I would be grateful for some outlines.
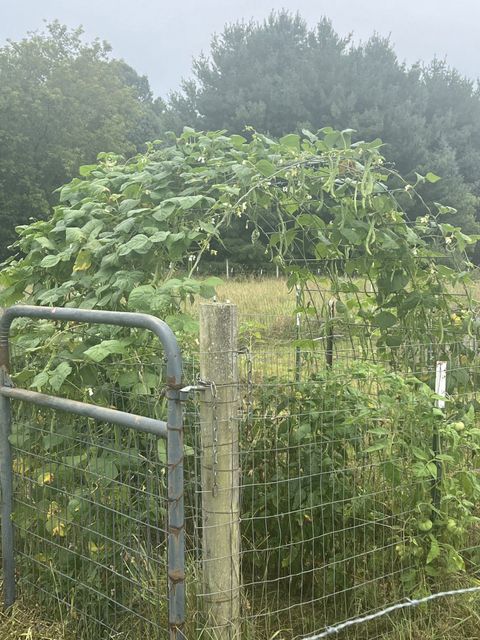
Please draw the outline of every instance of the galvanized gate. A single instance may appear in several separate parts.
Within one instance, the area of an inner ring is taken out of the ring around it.
[[[182,371],[181,355],[175,336],[167,324],[154,316],[136,313],[29,306],[12,306],[0,314],[0,476],[2,495],[2,543],[4,594],[5,607],[12,605],[16,597],[14,528],[12,519],[13,511],[13,481],[12,452],[10,437],[12,426],[11,401],[16,400],[97,420],[115,424],[141,432],[149,433],[166,440],[168,523],[167,558],[168,564],[168,618],[170,639],[180,640],[184,639],[185,607],[185,541],[184,518],[183,428],[181,403]],[[167,362],[166,395],[168,402],[168,415],[167,422],[117,410],[13,387],[10,380],[9,333],[12,321],[19,317],[35,319],[92,324],[102,324],[150,330],[160,340]]]

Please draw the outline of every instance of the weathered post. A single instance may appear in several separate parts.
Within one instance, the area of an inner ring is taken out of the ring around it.
[[[299,310],[302,304],[302,292],[300,286],[295,284],[296,298],[296,337],[297,343],[300,339],[301,331],[301,318]],[[302,359],[300,345],[299,347],[298,343],[295,349],[295,381],[299,382],[301,378],[301,363]]]
[[[201,423],[202,540],[203,598],[207,620],[206,637],[213,640],[240,640],[240,531],[238,421],[239,393],[237,336],[238,330],[237,309],[234,305],[214,303],[200,305],[200,376],[205,385],[205,391],[202,395],[200,411]]]

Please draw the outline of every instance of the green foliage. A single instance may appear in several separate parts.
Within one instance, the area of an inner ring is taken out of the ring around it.
[[[360,44],[339,36],[325,17],[312,29],[297,15],[282,11],[272,13],[263,23],[243,22],[228,25],[221,34],[213,38],[209,55],[201,55],[193,63],[193,78],[184,82],[182,91],[173,94],[163,116],[164,127],[179,130],[185,125],[240,132],[247,126],[278,136],[306,127],[312,130],[327,126],[355,129],[357,140],[380,138],[386,143],[384,150],[387,161],[394,162],[401,175],[408,177],[430,170],[444,178],[440,183],[422,186],[420,190],[427,202],[441,201],[458,209],[454,222],[467,233],[478,232],[480,184],[480,104],[478,87],[438,60],[424,66],[415,65],[409,68],[399,61],[390,41],[377,35]],[[413,219],[418,214],[413,206],[408,213]]]
[[[460,303],[454,293],[455,287],[468,285],[468,268],[464,251],[476,241],[448,222],[452,210],[437,203],[433,210],[425,206],[414,187],[384,165],[380,142],[351,143],[351,131],[338,132],[328,128],[316,135],[305,130],[304,136],[290,135],[277,141],[253,132],[251,141],[219,132],[204,134],[188,129],[178,138],[150,146],[148,151],[125,163],[112,154],[102,154],[99,164],[82,167],[82,175],[60,189],[60,202],[50,219],[20,228],[16,249],[26,257],[9,261],[1,272],[0,304],[4,306],[25,299],[34,304],[151,312],[168,320],[178,332],[194,328],[185,306],[196,296],[212,297],[217,279],[197,280],[192,278],[201,259],[221,251],[224,232],[234,220],[241,220],[249,230],[252,245],[261,242],[272,259],[289,273],[289,284],[305,287],[315,276],[304,259],[321,259],[323,274],[331,278],[339,318],[369,327],[381,348],[391,355],[400,342],[428,336],[440,342],[475,328],[467,299]],[[93,329],[81,338],[60,343],[74,360],[106,336]],[[314,302],[304,299],[303,312],[324,317],[326,300]],[[414,207],[419,215],[412,225],[400,207],[403,201]],[[361,293],[354,279],[357,274],[372,284],[371,294]],[[437,181],[436,175],[417,176],[416,183]],[[50,360],[50,342],[46,344],[49,372],[60,363]],[[125,333],[119,328],[108,334],[110,341]],[[462,309],[459,322],[450,320],[453,312]],[[34,331],[43,332],[41,323]],[[36,354],[43,349],[35,344]]]
[[[0,246],[0,259],[7,257],[7,247],[14,239],[14,229],[16,225],[47,216],[54,199],[53,192],[61,184],[75,175],[81,163],[94,162],[98,153],[106,149],[131,156],[148,139],[156,136],[158,124],[146,78],[140,77],[125,62],[109,58],[110,46],[99,41],[84,44],[81,30],[69,30],[55,21],[48,26],[45,33],[35,33],[18,42],[11,42],[0,48],[0,142],[2,150],[0,161],[0,223],[2,227]]]
[[[464,570],[470,554],[459,550],[466,547],[470,530],[479,522],[476,507],[480,494],[480,484],[470,459],[480,451],[480,433],[473,403],[450,403],[445,412],[434,408],[436,397],[429,386],[415,377],[391,372],[379,365],[357,361],[344,370],[341,365],[334,371],[324,371],[301,383],[279,383],[277,378],[258,386],[250,400],[251,413],[244,427],[243,454],[242,534],[246,583],[285,577],[314,598],[355,588],[355,601],[363,600],[368,607],[369,585],[387,565],[393,574],[397,572],[405,588],[411,593],[424,589],[427,578],[437,579]],[[432,450],[434,430],[440,430],[442,438],[442,453]],[[437,507],[432,502],[432,483],[436,484],[442,498]],[[366,553],[360,563],[354,549]]]
[[[471,379],[460,376],[456,362],[475,359],[473,338],[479,329],[468,296],[469,266],[465,251],[476,242],[450,221],[455,210],[440,203],[427,207],[417,188],[442,182],[432,171],[416,175],[412,185],[386,165],[380,140],[352,143],[352,131],[326,128],[317,133],[289,134],[278,140],[250,131],[250,139],[221,132],[202,133],[190,129],[148,146],[147,152],[125,162],[113,154],[102,154],[97,165],[84,165],[75,179],[60,190],[60,202],[49,219],[20,228],[16,248],[25,257],[8,261],[1,273],[0,306],[23,300],[36,304],[149,312],[166,319],[182,339],[187,358],[197,334],[188,304],[198,296],[213,297],[218,278],[194,279],[199,262],[223,250],[223,235],[235,219],[247,227],[252,245],[261,245],[267,256],[287,273],[289,285],[300,287],[301,299],[296,310],[319,331],[302,337],[314,366],[317,346],[333,326],[346,329],[353,346],[383,364],[355,366],[346,371],[320,373],[295,388],[266,386],[253,401],[244,433],[249,446],[243,460],[246,480],[245,509],[252,509],[244,525],[244,541],[251,546],[243,568],[258,580],[257,572],[314,573],[315,551],[323,544],[322,557],[340,560],[326,578],[327,587],[348,589],[354,571],[348,558],[341,555],[351,542],[346,532],[349,528],[374,546],[385,533],[381,518],[389,518],[393,537],[388,558],[376,551],[364,567],[365,579],[385,563],[405,569],[407,587],[417,586],[424,570],[431,577],[463,568],[459,551],[468,527],[474,522],[473,506],[480,490],[457,446],[459,437],[472,450],[478,446],[478,436],[469,407],[458,407],[445,419],[434,412],[431,380],[419,380],[412,374],[431,361],[425,343],[434,343],[439,357],[449,360],[453,389],[470,389]],[[162,373],[158,346],[147,335],[112,327],[56,327],[50,323],[16,322],[15,351],[26,363],[14,378],[19,385],[43,389],[102,404],[111,404],[112,392],[125,410],[149,407],[155,416],[164,418],[164,401],[155,394]],[[27,434],[37,462],[26,461],[29,472],[49,495],[42,535],[63,538],[72,527],[66,497],[58,498],[59,482],[82,486],[78,500],[104,501],[111,484],[127,484],[134,477],[119,466],[120,451],[132,451],[133,458],[147,457],[146,442],[140,435],[133,443],[126,435],[87,431],[94,446],[86,458],[80,445],[61,452],[72,425],[67,423],[46,433]],[[445,468],[441,506],[433,506],[430,491],[440,465]],[[242,341],[249,347],[264,340],[264,326],[245,326]],[[409,490],[402,494],[392,490],[400,474],[407,473],[394,460],[407,460]],[[64,465],[68,455],[79,479],[58,477],[55,464]],[[113,492],[118,510],[131,508],[130,491]],[[440,457],[429,449],[436,428],[446,442]],[[333,318],[322,282],[326,277],[337,310]],[[264,480],[271,453],[275,451],[273,485]],[[48,452],[53,468],[38,468],[42,448]],[[113,455],[95,450],[95,441],[102,437]],[[161,464],[166,460],[162,444],[153,453]],[[419,215],[410,223],[405,213],[407,205]],[[385,492],[385,505],[372,498],[378,490]],[[405,362],[404,375],[387,371]],[[89,482],[94,465],[102,482]],[[81,535],[77,543],[87,559],[84,540]],[[105,544],[106,565],[114,551]],[[107,522],[107,535],[113,537],[113,523]],[[367,512],[370,525],[358,525]],[[314,476],[322,477],[322,484],[312,486]],[[146,509],[141,497],[134,509]],[[250,506],[259,489],[263,497]],[[279,554],[289,544],[288,558]]]

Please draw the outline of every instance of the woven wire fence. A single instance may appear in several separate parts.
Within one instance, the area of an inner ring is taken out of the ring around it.
[[[473,504],[480,496],[471,479],[477,475],[480,441],[474,413],[479,410],[476,392],[480,365],[473,340],[437,345],[421,341],[398,345],[394,358],[387,360],[372,347],[374,343],[357,338],[365,331],[364,325],[340,326],[331,331],[327,321],[312,320],[307,330],[319,336],[313,349],[300,347],[302,334],[292,316],[247,315],[240,318],[239,370],[240,405],[238,411],[240,486],[240,637],[301,639],[346,621],[377,612],[396,603],[467,582],[480,568],[480,538],[475,519],[479,514]],[[393,629],[392,621],[412,614],[402,611],[334,635],[343,638],[380,638]],[[434,392],[439,361],[447,361],[447,408],[440,424]],[[201,583],[201,561],[198,568],[197,611],[212,594]],[[195,546],[201,549],[204,527],[198,518]],[[198,616],[197,635],[205,633],[205,617]],[[201,419],[198,408],[190,414],[200,431]],[[198,466],[202,464],[202,442],[197,441]],[[197,508],[206,489],[197,485]],[[236,599],[236,592],[224,593],[225,601]]]
[[[239,436],[238,463],[240,470],[240,589],[222,594],[227,602],[239,597],[241,638],[301,638],[399,602],[456,584],[461,575],[475,575],[480,566],[480,541],[476,522],[445,533],[449,521],[436,521],[433,507],[439,499],[444,512],[460,523],[480,497],[471,477],[479,468],[476,418],[479,363],[473,340],[441,345],[419,342],[400,345],[391,361],[380,358],[360,326],[335,325],[331,332],[326,318],[310,318],[308,327],[297,325],[294,314],[241,316],[238,354],[239,378],[233,396]],[[19,591],[73,628],[78,638],[163,638],[167,637],[166,538],[166,459],[163,441],[123,429],[25,405],[14,405],[15,530]],[[209,628],[205,603],[210,595],[203,585],[205,524],[202,519],[202,424],[199,393],[185,404],[185,487],[187,555],[187,637],[214,637],[222,629]],[[100,373],[101,385],[82,389],[91,401],[156,418],[165,418],[165,400],[161,392],[162,354],[150,359],[119,356]],[[435,388],[436,361],[447,361],[447,419],[439,438],[433,412],[436,400],[418,388]],[[391,629],[391,616],[341,632],[344,638],[380,638]],[[186,355],[185,380],[195,384],[200,372],[198,355]],[[425,560],[432,549],[428,520],[441,541],[442,559]],[[440,490],[438,471],[441,467],[443,485],[457,489],[454,498]],[[29,364],[14,357],[14,370],[25,372]],[[315,336],[314,347],[299,346],[304,336]],[[451,426],[465,421],[465,431]],[[450,535],[453,551],[446,547]]]
[[[28,409],[21,407],[22,418],[15,421],[14,445],[15,493],[15,529],[19,590],[23,595],[33,591],[46,608],[58,609],[59,615],[75,620],[80,637],[109,637],[113,631],[160,637],[159,632],[167,629],[166,508],[165,464],[159,458],[156,439],[150,436],[139,437],[130,431],[121,434],[116,426],[75,420],[36,409],[27,417]]]
[[[21,598],[37,606],[44,616],[64,623],[66,635],[86,640],[118,638],[169,638],[167,567],[167,462],[166,441],[151,434],[14,401],[12,443],[14,479],[14,527],[18,593]],[[163,393],[164,359],[160,350],[152,359],[139,362],[136,356],[117,356],[114,362],[90,364],[92,375],[81,390],[66,389],[76,397],[80,390],[86,401],[157,419],[166,419],[166,400]],[[28,357],[19,357],[13,352],[11,369],[31,381],[33,373]],[[188,481],[195,474],[193,450],[186,437],[185,476]],[[187,537],[193,530],[193,504],[192,500],[187,507]],[[72,337],[82,336],[80,330],[71,329]],[[189,583],[194,589],[194,578],[189,574]],[[67,356],[58,360],[73,363]]]

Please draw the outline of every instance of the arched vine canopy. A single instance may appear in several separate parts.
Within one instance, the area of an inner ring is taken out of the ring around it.
[[[274,140],[250,130],[245,137],[221,132],[202,133],[187,128],[179,138],[172,136],[149,145],[147,152],[127,161],[108,153],[101,154],[96,165],[82,166],[80,176],[59,190],[60,202],[49,219],[18,228],[17,255],[1,268],[0,306],[23,300],[35,304],[150,312],[168,320],[178,332],[189,332],[195,327],[187,304],[193,296],[213,297],[218,279],[194,277],[201,261],[222,251],[224,235],[235,225],[286,272],[289,286],[298,285],[304,292],[301,310],[308,316],[325,317],[327,300],[321,291],[327,278],[329,295],[335,297],[337,318],[351,326],[358,325],[379,350],[391,357],[400,346],[420,339],[446,345],[476,331],[473,307],[469,294],[469,247],[476,242],[448,221],[454,209],[437,204],[433,210],[426,207],[415,187],[441,178],[431,173],[406,182],[383,158],[381,140],[351,143],[352,131],[336,131],[326,128],[316,134],[306,131]],[[77,355],[86,351],[97,361],[126,347],[109,330],[109,339],[99,343],[98,329],[82,338],[81,344],[62,342],[63,348]],[[73,372],[67,367],[50,381],[59,364],[50,360],[37,386],[59,386]],[[62,340],[61,335],[40,324],[24,345],[28,350],[40,350],[47,332],[51,339]],[[408,220],[403,210],[407,201],[415,206],[415,220]],[[317,297],[310,293],[315,286],[320,292]]]

